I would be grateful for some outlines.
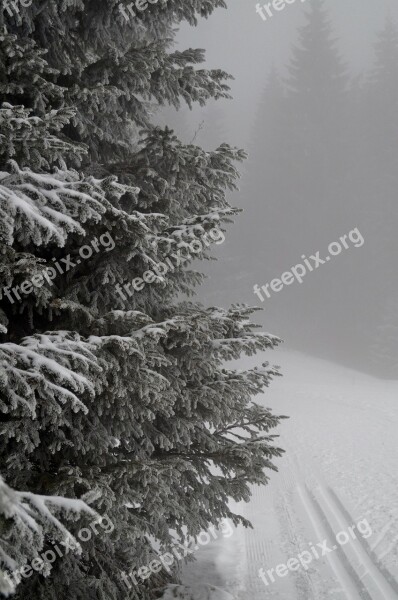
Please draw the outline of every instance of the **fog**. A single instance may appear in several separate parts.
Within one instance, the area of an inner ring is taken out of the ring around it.
[[[222,68],[233,75],[230,92],[234,99],[215,102],[204,108],[185,109],[175,114],[168,109],[163,116],[183,139],[213,149],[224,142],[244,148],[250,157],[241,167],[240,191],[231,195],[230,203],[245,210],[227,232],[227,242],[216,251],[220,262],[209,264],[208,280],[199,297],[214,304],[244,302],[261,307],[257,322],[283,338],[287,347],[322,356],[384,377],[396,377],[398,358],[398,282],[395,274],[397,205],[397,163],[395,155],[398,124],[396,105],[398,98],[398,5],[391,0],[364,0],[296,1],[264,20],[256,11],[256,3],[234,1],[196,28],[185,26],[178,35],[181,47],[205,47],[208,68]],[[299,278],[294,270],[294,282],[286,273],[300,263],[307,272]],[[268,292],[254,293],[254,285],[265,286]]]

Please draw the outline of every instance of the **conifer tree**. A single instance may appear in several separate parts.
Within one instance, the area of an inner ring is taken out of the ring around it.
[[[226,112],[226,102],[212,102],[206,109],[203,116],[202,129],[203,127],[203,139],[205,140],[206,146],[212,148],[217,147],[226,142],[228,138],[228,120]]]
[[[265,87],[258,106],[251,138],[251,147],[249,152],[248,167],[249,174],[244,192],[251,198],[250,212],[246,216],[247,226],[251,228],[251,234],[250,238],[252,246],[253,262],[258,262],[257,269],[265,277],[264,269],[268,267],[266,257],[267,251],[274,246],[275,242],[283,244],[287,242],[281,221],[280,203],[284,202],[290,191],[289,183],[291,178],[286,177],[286,166],[285,158],[288,154],[289,150],[291,132],[286,127],[286,91],[281,77],[274,66],[268,75]],[[265,225],[272,222],[272,227],[267,228],[267,236],[264,235],[264,221],[259,219],[257,226],[253,232],[253,223],[256,223],[255,216],[264,212],[266,206],[267,218]]]
[[[366,137],[364,145],[366,152],[362,177],[364,181],[364,196],[367,207],[366,224],[368,235],[378,239],[378,245],[372,247],[367,266],[366,280],[371,272],[372,289],[366,291],[367,302],[373,307],[371,318],[372,326],[368,332],[367,342],[373,363],[380,374],[392,377],[397,375],[398,309],[396,302],[398,295],[395,258],[398,250],[395,222],[398,214],[396,196],[398,181],[396,166],[396,142],[398,134],[398,120],[396,108],[398,97],[398,27],[389,17],[378,36],[375,47],[375,65],[369,77],[367,94],[364,100],[366,108],[363,126]]]
[[[323,0],[313,0],[305,10],[304,23],[298,30],[298,39],[292,48],[285,77],[274,71],[270,74],[256,120],[254,136],[255,144],[250,153],[248,185],[250,198],[254,186],[257,199],[255,211],[249,224],[256,218],[257,232],[250,229],[250,236],[257,249],[253,254],[262,258],[263,265],[258,264],[255,278],[251,283],[265,283],[318,250],[322,252],[329,242],[339,238],[352,222],[353,207],[356,203],[356,196],[351,193],[350,164],[354,159],[350,143],[352,106],[349,90],[349,81],[344,63],[340,56],[335,33]],[[341,333],[352,324],[348,304],[346,313],[341,310],[342,300],[338,285],[331,286],[330,271],[333,266],[328,265],[306,280],[305,286],[292,286],[269,303],[268,314],[282,327],[288,326],[292,332],[291,342],[313,348],[317,339],[321,345],[330,344],[330,334],[338,336],[337,331],[341,322]],[[343,281],[351,275],[342,269],[338,274]],[[310,299],[315,297],[318,320],[314,320],[314,306]],[[332,321],[336,323],[331,333],[329,325]],[[347,314],[347,320],[341,319],[341,314]],[[277,254],[273,249],[277,246],[281,249]]]
[[[173,27],[184,19],[194,25],[198,16],[207,16],[224,1],[177,0],[167,5],[158,3],[126,22],[115,0],[61,4],[52,0],[40,7],[33,5],[13,16],[4,15],[4,33],[0,40],[0,118],[1,122],[0,187],[1,244],[0,289],[1,360],[0,399],[2,475],[10,487],[40,496],[86,500],[100,514],[106,513],[116,526],[111,536],[96,535],[84,544],[80,556],[69,554],[21,583],[15,597],[48,600],[76,597],[87,599],[151,598],[166,578],[163,572],[128,589],[120,576],[150,563],[171,541],[171,529],[183,536],[196,534],[227,515],[236,523],[245,520],[229,511],[228,499],[248,500],[250,484],[267,484],[267,472],[281,453],[270,432],[281,419],[251,401],[278,372],[267,364],[244,372],[225,365],[226,361],[276,346],[278,338],[255,330],[250,307],[208,308],[176,297],[192,294],[202,275],[188,268],[194,258],[209,259],[212,240],[222,240],[223,226],[237,212],[229,206],[225,194],[236,187],[236,162],[244,159],[244,153],[225,144],[210,153],[192,144],[183,145],[172,131],[151,126],[152,106],[199,102],[228,96],[227,75],[219,70],[209,71],[195,66],[203,61],[202,50],[172,51]],[[176,258],[167,275],[158,268],[172,255]],[[44,534],[42,545],[50,545],[52,534]],[[73,535],[79,529],[79,520],[70,527]],[[2,570],[9,568],[0,555]],[[139,290],[131,285],[139,277]]]
[[[389,290],[388,295],[380,302],[378,314],[375,320],[375,329],[370,344],[370,353],[373,360],[373,364],[377,369],[378,374],[388,378],[396,378],[398,370],[398,298],[395,290]]]
[[[274,67],[268,77],[267,83],[257,112],[249,164],[249,191],[257,196],[256,211],[273,225],[267,230],[259,233],[266,257],[277,244],[287,245],[298,258],[306,250],[309,238],[315,248],[317,243],[325,240],[325,223],[329,227],[338,216],[342,222],[345,214],[343,189],[347,174],[346,164],[347,154],[347,86],[348,80],[344,66],[337,49],[327,11],[322,0],[314,0],[305,15],[306,22],[299,30],[299,39],[293,48],[286,75],[283,79]],[[318,215],[319,229],[315,232],[313,227],[314,215]],[[279,253],[280,258],[284,259],[283,253]]]
[[[47,535],[62,543],[62,540],[68,539],[72,551],[78,552],[78,542],[70,533],[56,515],[76,516],[84,513],[99,516],[82,501],[66,499],[58,497],[48,497],[36,495],[29,492],[17,492],[9,488],[0,477],[0,555],[2,565],[0,569],[0,594],[7,597],[13,594],[21,580],[23,571],[32,570],[29,561],[35,559],[43,548]]]
[[[371,130],[371,136],[376,136],[373,144],[377,143],[377,148],[383,154],[376,162],[376,168],[383,162],[390,166],[394,162],[394,147],[393,143],[396,138],[398,127],[398,119],[396,111],[396,105],[398,98],[398,28],[392,19],[388,17],[383,30],[379,33],[375,47],[376,63],[370,78],[371,109],[373,118],[369,123]]]
[[[286,267],[282,260],[280,265],[277,261],[284,252],[276,253],[271,250],[276,246],[284,247],[287,242],[283,225],[287,218],[281,214],[280,205],[288,198],[289,179],[286,175],[286,164],[284,158],[287,154],[290,142],[290,133],[285,126],[285,91],[282,80],[274,67],[268,75],[255,113],[254,124],[250,132],[250,142],[248,148],[248,158],[244,165],[245,170],[242,176],[241,194],[244,211],[240,218],[240,236],[242,243],[232,244],[231,253],[223,266],[223,289],[227,289],[230,296],[234,297],[238,290],[249,290],[251,300],[253,284],[263,282],[274,278],[277,271]]]
[[[286,106],[286,124],[290,132],[290,151],[284,162],[289,166],[289,177],[294,190],[290,209],[294,211],[292,222],[300,223],[293,235],[301,231],[301,249],[308,233],[305,226],[305,213],[310,210],[313,215],[317,215],[320,222],[327,222],[329,227],[336,221],[336,230],[344,223],[345,207],[347,200],[344,196],[344,184],[347,174],[347,125],[348,121],[347,98],[347,85],[348,81],[344,65],[339,55],[327,11],[322,0],[317,0],[311,3],[306,15],[307,21],[299,31],[299,40],[293,51],[286,80],[288,90]],[[317,236],[320,243],[325,238],[325,231],[321,226]]]

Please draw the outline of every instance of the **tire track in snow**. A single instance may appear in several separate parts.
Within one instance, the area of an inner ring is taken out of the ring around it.
[[[254,487],[252,499],[249,505],[245,506],[245,515],[253,524],[255,530],[246,530],[245,534],[246,550],[246,571],[243,584],[244,593],[235,594],[239,600],[292,600],[298,598],[294,578],[280,579],[266,586],[259,576],[259,568],[268,569],[284,562],[285,558],[281,536],[281,528],[286,534],[286,520],[285,515],[281,515],[281,496],[285,496],[285,488],[280,489],[280,482],[275,478],[272,490],[268,487]],[[304,600],[315,600],[315,596],[307,595]]]
[[[250,505],[250,514],[246,515],[253,522],[254,530],[245,530],[246,554],[246,572],[244,586],[244,594],[238,596],[242,600],[263,600],[266,593],[268,598],[281,598],[278,590],[274,588],[267,590],[264,585],[258,574],[258,568],[274,564],[279,550],[275,542],[275,537],[267,535],[274,526],[275,528],[276,516],[273,511],[273,497],[265,487],[255,487],[252,491],[252,499]],[[266,512],[266,523],[263,522],[264,515],[264,509]]]
[[[354,600],[358,598],[369,600],[398,600],[398,593],[390,583],[378,565],[371,557],[357,536],[356,540],[350,540],[350,544],[346,546],[337,546],[336,551],[326,556],[334,573],[340,582],[348,598]],[[316,465],[311,463],[311,485],[306,481],[298,462],[297,454],[293,451],[291,458],[297,473],[299,495],[309,518],[317,534],[324,531],[319,540],[332,537],[335,541],[335,535],[340,531],[346,531],[354,523],[350,518],[349,513],[340,500],[336,501],[337,496],[331,488],[321,483],[322,478]],[[369,582],[365,589],[363,580],[365,576]],[[359,573],[361,567],[363,572]],[[355,562],[356,567],[351,562]]]
[[[379,562],[377,555],[373,552],[366,539],[358,535],[357,540],[357,547],[362,557],[364,552],[371,562],[374,568],[384,579],[384,580],[388,585],[390,589],[395,595],[391,596],[393,599],[398,598],[398,584],[386,568]],[[325,491],[336,508],[345,519],[346,522],[353,523],[353,521],[348,511],[334,490],[328,487]],[[390,598],[389,595],[385,597]]]
[[[291,504],[288,500],[286,493],[282,493],[281,498],[283,506],[282,507],[281,522],[286,530],[291,543],[295,548],[298,554],[302,548],[297,535],[291,508]],[[299,598],[305,598],[305,600],[316,599],[316,591],[310,573],[303,569],[302,571],[294,573],[296,581],[296,587]]]
[[[333,546],[336,551],[326,555],[330,565],[349,599],[355,600],[359,598],[369,600],[398,600],[398,595],[378,566],[372,559],[358,537],[347,545]],[[299,486],[299,494],[307,513],[320,540],[326,538],[330,541],[335,538],[333,525],[337,525],[340,531],[347,532],[352,522],[347,520],[335,501],[332,493],[322,486],[318,486],[316,495],[305,486]],[[365,588],[365,577],[367,581]]]
[[[378,537],[373,544],[370,545],[366,539],[362,538],[358,538],[360,543],[363,545],[367,553],[371,556],[373,561],[384,575],[398,596],[398,583],[397,581],[383,564],[382,560],[386,554],[387,554],[395,548],[398,542],[398,536],[390,543],[390,547],[384,550],[381,555],[377,555],[376,549],[384,539],[386,532],[391,528],[391,519],[382,529]],[[335,491],[329,488],[329,492],[333,495],[335,502],[339,505],[340,509],[348,520],[352,519],[348,511],[342,503]]]
[[[280,444],[288,451],[280,468],[279,480],[275,479],[268,488],[273,500],[260,493],[257,499],[255,510],[249,504],[247,517],[252,521],[252,515],[258,517],[259,499],[263,496],[264,523],[259,518],[256,523],[264,538],[270,540],[266,553],[253,549],[249,550],[250,561],[264,560],[263,567],[267,568],[286,561],[288,555],[293,556],[295,548],[310,539],[314,528],[314,518],[321,532],[317,540],[329,539],[336,543],[335,534],[340,531],[347,531],[355,522],[329,486],[333,481],[337,490],[346,489],[349,505],[362,507],[364,515],[370,515],[374,509],[377,519],[377,529],[384,534],[377,541],[380,549],[384,537],[389,537],[378,504],[358,501],[355,494],[373,499],[373,490],[365,482],[370,455],[367,445],[363,461],[354,444],[351,425],[369,440],[380,439],[387,425],[389,434],[386,445],[391,450],[392,429],[398,422],[396,413],[391,413],[386,407],[395,406],[390,401],[380,413],[380,406],[369,401],[365,405],[359,395],[359,386],[349,386],[349,395],[339,393],[340,386],[320,385],[315,394],[312,379],[304,379],[305,391],[295,389],[303,377],[293,371],[294,384],[280,389],[274,396],[274,403],[282,402],[281,412],[292,415],[292,421],[284,423]],[[320,560],[312,562],[309,572],[303,572],[308,579],[308,585],[300,586],[295,573],[255,594],[250,587],[242,600],[286,599],[325,600],[345,597],[349,600],[398,600],[398,592],[394,582],[369,547],[370,540],[362,540],[358,532],[358,545],[362,544],[362,548],[350,548],[354,540]],[[385,503],[379,493],[374,493],[382,509],[386,505],[390,514],[392,510],[391,503]],[[342,427],[334,414],[340,411],[348,424]],[[377,478],[378,491],[392,479]],[[354,466],[344,467],[347,454],[355,459]],[[330,563],[331,556],[335,556],[339,578]],[[303,510],[303,501],[299,494],[303,489],[307,502],[307,510]],[[299,414],[296,407],[298,395],[303,396]],[[248,533],[247,546],[258,544]],[[281,585],[296,580],[296,589]],[[306,426],[306,419],[316,423],[310,428]],[[258,576],[252,567],[249,579]],[[393,490],[391,485],[384,490],[390,495]],[[326,500],[323,493],[327,489]],[[316,587],[311,589],[310,582]],[[383,547],[383,553],[389,550]]]
[[[339,582],[348,600],[364,600],[363,590],[359,587],[350,573],[348,573],[340,557],[335,551],[326,555],[327,560],[331,568]],[[297,489],[300,498],[315,532],[319,540],[330,539],[329,532],[323,523],[314,505],[313,500],[306,486],[299,485]]]
[[[294,545],[296,538],[295,531],[298,524],[299,513],[295,514],[295,525],[289,508],[293,506],[293,499],[289,499],[288,489],[298,500],[300,504],[304,509],[304,517],[320,542],[325,539],[335,540],[335,535],[331,526],[313,495],[309,491],[309,487],[319,487],[318,470],[314,460],[310,460],[309,469],[309,477],[305,477],[297,456],[302,448],[302,441],[297,438],[295,434],[291,432],[289,443],[285,444],[287,448],[286,466],[283,470],[281,478],[282,487],[286,491],[283,495],[290,518],[282,522],[283,529],[287,530]],[[330,578],[339,582],[342,592],[348,600],[373,600],[366,590],[363,584],[355,571],[347,561],[341,548],[332,554],[327,555],[327,561],[325,565],[324,559],[311,563],[310,571],[301,570],[295,574],[297,580],[299,573],[301,581],[297,581],[297,590],[298,598],[305,600],[312,598],[318,600],[320,593],[327,593],[327,589],[318,587],[325,581],[322,571],[326,568]],[[314,568],[317,573],[317,583],[313,581],[311,572]],[[302,543],[297,542],[297,554],[305,548]],[[311,486],[308,485],[311,479]]]

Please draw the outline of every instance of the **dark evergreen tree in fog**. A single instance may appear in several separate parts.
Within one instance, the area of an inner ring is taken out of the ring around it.
[[[398,294],[396,289],[392,289],[392,286],[388,286],[388,294],[379,302],[378,309],[378,313],[373,323],[372,331],[373,335],[369,345],[370,347],[370,353],[374,366],[379,374],[388,378],[397,379],[398,371]]]
[[[347,216],[351,209],[347,193],[350,153],[348,125],[350,117],[349,79],[345,65],[339,53],[332,26],[322,1],[313,1],[309,6],[285,74],[271,73],[257,115],[253,136],[254,144],[250,150],[248,186],[250,199],[255,188],[256,214],[252,217],[250,235],[253,240],[256,271],[251,282],[269,281],[301,260],[301,256],[321,249],[352,225]],[[338,290],[325,285],[327,275],[320,272],[305,282],[306,291],[294,286],[279,295],[274,301],[277,306],[271,316],[290,324],[302,344],[323,339],[321,330],[325,322],[325,314],[337,313],[336,299],[340,300]],[[316,298],[316,310],[307,301],[309,293]]]
[[[229,137],[229,131],[225,105],[225,101],[213,102],[208,104],[203,115],[203,119],[200,124],[203,136],[206,140],[206,145],[211,148],[217,147],[226,142]],[[241,168],[244,169],[244,163]]]
[[[357,226],[366,240],[363,249],[348,251],[306,279],[302,287],[293,287],[274,297],[267,307],[273,321],[292,332],[292,341],[320,352],[325,348],[341,358],[341,339],[345,340],[345,359],[355,366],[376,366],[378,374],[393,374],[396,364],[394,353],[398,317],[392,299],[397,297],[395,258],[398,251],[398,238],[396,234],[398,178],[396,148],[398,131],[398,29],[389,18],[378,37],[375,49],[375,64],[360,76],[351,77],[339,53],[333,29],[322,1],[313,1],[309,7],[285,75],[271,71],[257,113],[250,151],[247,176],[243,190],[249,201],[244,222],[247,229],[251,256],[246,285],[268,282],[301,260],[302,255],[325,250],[327,245]]]
[[[300,249],[306,250],[309,231],[312,243],[324,242],[326,233],[333,230],[332,224],[340,221],[343,187],[345,178],[347,133],[347,86],[348,80],[345,67],[340,57],[334,37],[334,33],[322,1],[311,2],[306,18],[307,22],[299,29],[299,40],[293,51],[285,83],[288,89],[285,118],[290,133],[289,146],[289,155],[285,157],[286,175],[291,181],[291,193],[289,197],[289,210],[293,211],[291,235],[297,237],[298,233],[297,228],[301,230]],[[315,221],[320,224],[318,233],[314,232],[312,225],[307,225]]]
[[[247,203],[243,217],[245,225],[250,233],[246,238],[250,256],[250,269],[246,269],[248,286],[253,283],[253,277],[266,277],[268,268],[271,274],[276,271],[274,262],[277,258],[274,253],[272,261],[267,261],[267,254],[274,246],[287,243],[286,231],[281,227],[281,205],[289,194],[290,182],[286,174],[286,159],[288,155],[291,134],[286,123],[286,91],[281,78],[274,67],[268,75],[255,117],[251,137],[248,160],[246,165],[247,173],[242,190]]]
[[[373,246],[368,267],[372,275],[372,285],[367,298],[373,308],[368,342],[371,349],[372,360],[380,373],[393,377],[398,377],[398,305],[396,301],[398,297],[398,284],[396,274],[396,257],[398,253],[398,242],[397,229],[398,213],[397,192],[398,188],[397,153],[398,127],[398,27],[389,17],[384,27],[378,36],[375,47],[375,66],[370,75],[368,83],[368,93],[365,97],[366,112],[364,122],[366,157],[365,168],[363,174],[365,186],[363,192],[367,209],[367,227],[371,238],[378,240],[377,246]]]
[[[270,224],[269,231],[265,230],[265,242],[270,234],[269,252],[276,242],[275,230],[299,255],[306,250],[310,231],[313,244],[325,239],[325,226],[331,227],[330,218],[335,216],[344,178],[344,158],[346,150],[347,110],[347,77],[345,67],[339,55],[325,8],[322,2],[312,2],[306,16],[306,23],[299,29],[299,40],[293,50],[286,78],[273,72],[269,78],[258,112],[253,134],[254,146],[251,150],[251,186],[255,185],[263,191],[263,209],[266,216],[265,225]],[[318,218],[320,225],[318,233],[313,231],[314,211]]]
[[[372,138],[382,154],[376,162],[376,166],[381,162],[389,164],[396,164],[395,158],[396,154],[396,143],[398,128],[398,116],[397,112],[398,94],[398,26],[388,17],[383,30],[379,34],[375,46],[376,63],[370,77],[371,112],[373,117],[369,123]]]

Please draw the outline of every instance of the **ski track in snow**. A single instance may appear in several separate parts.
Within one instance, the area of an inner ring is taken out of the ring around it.
[[[271,483],[266,487],[253,489],[252,502],[238,507],[253,524],[255,528],[239,534],[244,541],[243,548],[236,556],[235,573],[239,573],[239,585],[229,577],[224,577],[224,588],[233,593],[237,600],[388,600],[398,600],[398,475],[397,470],[398,448],[398,381],[386,382],[322,360],[299,354],[278,351],[272,358],[267,354],[265,359],[281,365],[284,377],[273,382],[267,393],[256,401],[272,407],[273,412],[290,416],[279,428],[280,438],[278,442],[287,452],[278,462],[279,473],[271,475]],[[267,571],[310,549],[310,544],[320,543],[328,539],[328,547],[336,549],[311,563],[308,569],[295,571],[282,578],[273,573],[275,581],[265,585],[258,575],[260,567]],[[355,528],[357,538],[339,546],[335,536],[365,519],[373,532],[366,540]],[[231,556],[230,540],[224,540],[220,552]]]

